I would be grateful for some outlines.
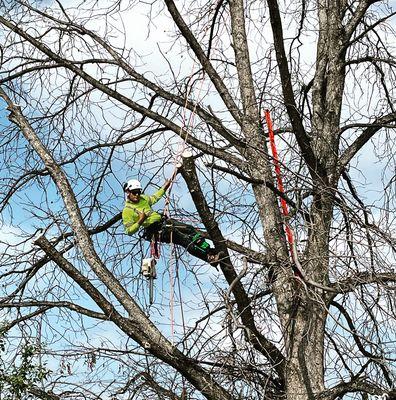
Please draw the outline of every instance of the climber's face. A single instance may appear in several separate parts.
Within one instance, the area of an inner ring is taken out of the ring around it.
[[[141,191],[142,190],[136,189],[128,191],[128,200],[134,203],[138,203],[140,199]]]

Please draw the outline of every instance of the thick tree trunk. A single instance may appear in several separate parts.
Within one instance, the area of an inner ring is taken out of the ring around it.
[[[275,279],[273,287],[285,342],[287,364],[283,374],[287,398],[306,399],[321,391],[324,387],[323,364],[323,344],[325,313],[319,305],[307,297],[300,283],[295,280],[293,273],[281,215],[277,199],[273,192],[264,185],[255,185],[253,189],[259,210],[259,214],[263,227],[268,259],[271,260]],[[258,128],[260,119],[254,99],[254,93],[250,68],[250,63],[244,26],[243,0],[233,0],[230,4],[234,43],[241,96],[245,116],[242,127],[245,136],[249,144],[244,155],[249,164],[250,174],[257,179],[272,180],[272,165],[262,153],[268,154],[267,144]]]
[[[286,381],[287,399],[311,399],[324,389],[324,332],[327,314],[326,299],[326,293],[300,284],[295,293],[292,308],[289,313],[289,326],[284,327],[287,332],[287,339],[286,348],[287,352]],[[328,285],[329,251],[329,235],[332,217],[334,197],[334,190],[328,190],[315,196],[311,209],[312,228],[309,233],[308,244],[303,256],[302,262],[305,275],[314,281],[322,285]]]
[[[317,176],[314,176],[313,197],[310,214],[311,222],[308,228],[308,239],[302,262],[305,274],[312,280],[323,285],[328,285],[329,255],[329,234],[331,225],[337,182],[336,173],[339,142],[338,130],[339,126],[345,75],[344,64],[342,14],[342,6],[338,1],[318,2],[318,10],[320,29],[317,51],[317,67],[313,84],[313,94],[312,143],[315,156],[322,168]],[[287,360],[286,387],[288,400],[313,399],[315,395],[324,390],[324,333],[327,311],[323,293],[301,286],[296,292],[289,318],[289,326],[283,326],[287,332]]]
[[[294,309],[290,316],[290,326],[288,334],[288,339],[289,343],[287,344],[288,360],[286,368],[286,387],[287,399],[294,400],[313,399],[315,395],[324,390],[323,352],[324,332],[326,313],[320,303],[314,300],[309,300],[301,293],[305,290],[301,287],[300,296],[296,296],[294,304]]]

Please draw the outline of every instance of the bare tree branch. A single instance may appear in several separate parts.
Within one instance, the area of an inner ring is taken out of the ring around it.
[[[0,308],[10,308],[41,307],[42,311],[40,312],[44,312],[52,308],[67,308],[76,312],[80,314],[88,316],[92,318],[103,320],[108,320],[108,317],[104,314],[93,311],[74,303],[64,301],[60,302],[42,301],[25,301],[21,302],[14,302],[10,303],[6,302],[0,302]]]
[[[242,161],[233,155],[208,145],[192,136],[184,129],[168,119],[157,113],[133,101],[129,98],[114,90],[105,85],[87,73],[77,66],[78,62],[74,62],[64,59],[48,48],[45,44],[41,43],[23,30],[0,15],[0,22],[8,28],[27,40],[38,49],[44,53],[56,62],[66,68],[72,71],[96,88],[123,104],[163,125],[174,132],[179,135],[189,143],[196,148],[214,155],[238,166],[242,166]]]
[[[173,0],[164,0],[168,10],[183,36],[195,54],[202,66],[205,70],[213,83],[222,99],[227,107],[228,110],[234,118],[237,123],[241,126],[242,115],[221,78],[220,77],[205,54],[202,48],[190,30],[180,14]]]
[[[396,121],[396,112],[385,115],[375,120],[372,125],[366,128],[354,141],[340,156],[339,161],[338,173],[341,174],[346,167],[352,159],[372,137],[380,130],[382,126]]]
[[[316,177],[325,176],[325,172],[315,156],[311,146],[309,138],[306,133],[296,106],[289,69],[288,67],[286,54],[284,46],[283,29],[277,0],[268,0],[267,2],[269,9],[272,29],[277,60],[282,84],[282,88],[286,106],[297,141],[301,149],[304,158],[309,168],[312,177]]]

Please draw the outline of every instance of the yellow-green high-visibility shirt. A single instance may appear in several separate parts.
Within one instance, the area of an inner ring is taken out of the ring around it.
[[[122,218],[125,229],[126,234],[131,235],[138,231],[140,226],[138,223],[139,217],[139,213],[143,212],[148,216],[141,226],[146,227],[152,224],[161,220],[161,215],[157,212],[152,210],[151,206],[160,200],[165,193],[165,189],[161,188],[157,192],[150,196],[144,194],[140,195],[140,200],[136,203],[126,200],[124,208],[122,212]]]

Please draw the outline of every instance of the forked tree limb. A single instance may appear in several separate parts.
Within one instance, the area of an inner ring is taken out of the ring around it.
[[[212,214],[210,208],[202,191],[197,174],[193,157],[184,157],[181,172],[203,223],[211,239],[214,243],[217,251],[222,252],[222,259],[220,263],[220,267],[229,285],[232,285],[232,290],[238,309],[240,318],[248,333],[246,337],[258,351],[268,358],[281,380],[283,380],[284,372],[284,357],[278,348],[260,333],[255,323],[253,313],[251,307],[249,298],[241,282],[237,278],[238,276],[231,262],[225,239],[220,229],[218,224]]]

